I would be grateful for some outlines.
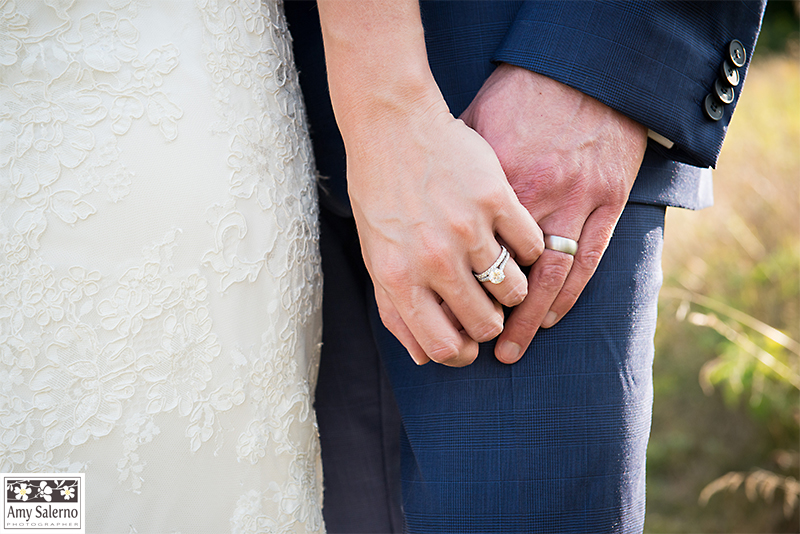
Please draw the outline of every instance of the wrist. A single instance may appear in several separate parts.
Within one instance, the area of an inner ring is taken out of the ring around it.
[[[431,75],[428,80],[424,75],[398,78],[393,76],[388,76],[370,79],[357,87],[350,84],[345,85],[331,84],[331,98],[337,123],[346,145],[358,142],[374,140],[375,135],[386,135],[396,131],[408,131],[443,114],[449,115],[449,110]],[[333,86],[338,86],[339,90],[335,90]]]
[[[422,24],[417,0],[366,0],[354,1],[322,0],[319,3],[331,99],[337,122],[346,144],[350,140],[376,135],[376,128],[412,121],[420,109],[448,110],[429,68]]]

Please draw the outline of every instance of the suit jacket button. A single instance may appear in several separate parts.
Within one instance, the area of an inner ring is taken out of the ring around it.
[[[720,70],[721,77],[728,82],[728,84],[734,87],[738,85],[740,81],[740,77],[738,69],[733,66],[729,61],[725,60],[722,64]]]
[[[743,67],[746,61],[746,52],[743,44],[739,40],[733,39],[729,44],[728,50],[729,52],[729,57],[732,63],[736,67]]]
[[[712,94],[708,94],[705,98],[704,103],[704,109],[706,116],[710,119],[714,121],[718,121],[723,117],[724,113],[724,105],[715,98]]]
[[[733,102],[735,94],[733,87],[730,86],[723,82],[718,78],[715,82],[715,89],[716,95],[720,102],[724,104],[729,104]]]

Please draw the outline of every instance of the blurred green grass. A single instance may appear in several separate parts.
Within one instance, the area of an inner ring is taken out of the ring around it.
[[[698,500],[704,487],[727,473],[764,469],[799,481],[800,397],[796,388],[717,330],[733,329],[784,366],[795,378],[800,372],[797,355],[755,330],[687,299],[685,295],[711,298],[772,327],[800,342],[800,55],[800,46],[793,42],[785,53],[755,56],[715,174],[715,206],[700,212],[669,209],[665,229],[664,274],[654,371],[655,398],[652,435],[648,452],[648,507],[645,532],[655,534],[690,533],[765,533],[800,532],[798,506],[785,513],[782,489],[775,490],[772,500],[748,498],[743,488],[715,493],[704,507]],[[706,367],[707,375],[718,383],[701,386],[700,375],[705,363],[715,361],[716,368]],[[710,318],[722,326],[717,329],[696,325]]]

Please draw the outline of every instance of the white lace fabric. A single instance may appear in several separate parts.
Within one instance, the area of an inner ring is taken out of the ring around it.
[[[87,533],[323,532],[321,470],[312,398],[319,356],[321,288],[315,176],[288,32],[279,1],[249,0],[0,0],[0,472],[86,472]]]

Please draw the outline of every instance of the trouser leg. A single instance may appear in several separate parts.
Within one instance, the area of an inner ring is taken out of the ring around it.
[[[372,316],[380,350],[403,418],[402,453],[403,504],[410,533],[602,533],[607,532],[642,533],[644,517],[645,454],[651,422],[653,341],[661,276],[660,262],[665,208],[629,203],[621,217],[612,240],[597,271],[573,309],[553,328],[539,331],[519,363],[504,366],[493,357],[493,343],[483,344],[475,364],[457,369],[434,364],[416,366],[401,345],[379,323],[374,305]]]
[[[323,512],[329,533],[393,533],[402,531],[402,515],[400,507],[399,456],[399,414],[385,373],[380,362],[368,316],[369,303],[373,300],[371,283],[363,263],[353,220],[336,216],[322,207],[321,214],[321,246],[324,281],[323,304],[323,344],[315,404],[320,433],[325,487]]]

